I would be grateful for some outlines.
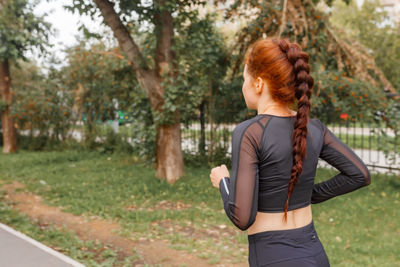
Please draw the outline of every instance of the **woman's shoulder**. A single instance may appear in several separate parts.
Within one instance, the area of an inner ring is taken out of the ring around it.
[[[309,120],[310,123],[316,126],[322,130],[323,130],[324,125],[323,124],[317,117],[310,117]]]
[[[237,131],[235,132],[242,131],[246,131],[252,124],[257,123],[258,125],[258,120],[259,122],[260,118],[259,116],[255,116],[241,122],[236,125],[233,131]]]

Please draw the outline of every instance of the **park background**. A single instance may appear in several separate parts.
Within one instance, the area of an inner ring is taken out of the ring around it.
[[[235,125],[255,115],[256,111],[247,109],[242,95],[243,53],[252,41],[269,36],[281,36],[299,43],[310,56],[311,75],[315,79],[310,117],[317,117],[366,162],[372,173],[372,182],[370,186],[313,206],[313,219],[332,266],[399,266],[400,215],[398,208],[400,197],[400,105],[400,5],[395,1],[330,1],[308,0],[280,1],[128,1],[86,0],[64,1],[2,0],[0,4],[0,77],[1,144],[3,152],[0,156],[0,221],[89,266],[247,266],[247,233],[235,228],[225,215],[218,190],[212,186],[209,177],[210,169],[223,163],[230,167],[231,135]],[[81,20],[75,25],[78,33],[73,44],[53,44],[53,36],[63,36],[63,32],[56,32],[54,25],[45,19],[50,15],[36,10],[56,3]],[[334,176],[338,171],[322,164],[316,174],[316,183]]]

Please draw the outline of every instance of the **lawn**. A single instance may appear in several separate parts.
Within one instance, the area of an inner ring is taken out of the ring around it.
[[[170,185],[164,181],[156,178],[153,166],[137,162],[131,156],[125,155],[108,155],[95,152],[78,152],[74,151],[56,152],[35,152],[21,151],[15,154],[0,156],[0,182],[5,183],[15,180],[24,183],[29,191],[42,196],[47,205],[62,206],[64,211],[78,215],[82,214],[93,215],[117,220],[123,227],[122,235],[135,238],[144,237],[149,239],[157,237],[168,240],[173,248],[180,249],[195,253],[213,263],[218,263],[223,258],[231,258],[236,262],[247,262],[247,232],[236,229],[223,212],[222,202],[218,190],[212,186],[209,177],[210,168],[185,166],[186,174],[174,185]],[[398,208],[400,200],[400,177],[372,173],[372,184],[367,187],[313,206],[313,219],[318,234],[325,248],[332,266],[400,266],[400,258],[398,251],[400,244],[400,212]],[[32,222],[24,221],[5,204],[1,203],[1,221],[25,232],[32,233],[34,238],[43,239],[60,247],[65,247],[65,253],[78,260],[90,257],[77,254],[74,248],[83,246],[72,233],[62,232],[53,235],[50,228],[42,231]],[[318,168],[316,182],[332,177],[337,171]],[[62,242],[51,236],[66,235],[68,239]],[[188,225],[195,231],[188,235],[183,229],[187,229]],[[163,208],[162,203],[167,203],[169,208]]]

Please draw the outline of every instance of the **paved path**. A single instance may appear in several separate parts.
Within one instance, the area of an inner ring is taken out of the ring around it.
[[[4,224],[0,223],[0,266],[5,267],[69,267],[73,266],[78,267],[84,267],[84,265],[66,256],[19,232]]]

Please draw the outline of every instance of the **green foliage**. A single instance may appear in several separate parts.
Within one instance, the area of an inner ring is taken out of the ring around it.
[[[196,117],[195,114],[198,109],[201,102],[205,100],[208,105],[212,105],[212,102],[218,102],[213,109],[216,114],[209,114],[215,118],[217,114],[226,114],[228,105],[220,105],[225,95],[229,94],[227,83],[225,79],[226,74],[229,67],[229,51],[226,44],[226,40],[222,33],[216,27],[217,13],[207,13],[204,18],[200,18],[192,19],[189,26],[178,26],[179,36],[174,46],[174,50],[177,54],[176,63],[179,67],[180,76],[177,80],[179,91],[182,95],[177,97],[179,100],[178,105],[182,114],[183,121]]]
[[[215,29],[215,16],[208,14],[202,19],[197,17],[192,19],[191,23],[187,25],[179,25],[176,27],[179,34],[175,37],[172,49],[175,55],[174,64],[178,68],[175,70],[178,74],[174,77],[169,73],[163,73],[161,85],[165,88],[164,99],[164,104],[161,112],[153,111],[154,119],[156,125],[165,124],[172,124],[175,120],[175,110],[180,112],[181,121],[185,121],[191,118],[195,118],[200,103],[210,95],[210,91],[213,91],[213,97],[215,97],[215,91],[220,90],[223,84],[222,82],[228,66],[228,55],[222,35]],[[152,36],[147,36],[149,40],[153,38]],[[149,41],[145,41],[146,47]]]
[[[372,85],[354,78],[347,77],[344,71],[333,71],[319,70],[312,75],[316,82],[311,100],[312,107],[310,117],[317,117],[324,123],[339,123],[344,121],[351,122],[361,122],[368,123],[375,128],[370,131],[376,134],[376,138],[381,138],[380,145],[379,150],[384,152],[389,159],[395,159],[395,154],[400,155],[400,142],[399,138],[400,134],[400,129],[399,118],[400,114],[399,101],[387,97],[385,92],[376,88]],[[395,137],[387,135],[386,131],[393,131]],[[341,118],[341,115],[346,115],[346,118]]]
[[[386,77],[399,92],[400,90],[400,68],[398,63],[400,60],[400,25],[393,20],[389,15],[387,9],[377,0],[365,0],[360,8],[357,5],[354,0],[350,5],[343,4],[342,1],[335,1],[331,13],[330,20],[336,27],[341,29],[339,36],[345,35],[353,39],[357,40],[370,50],[371,54],[374,58],[377,65],[384,73]]]
[[[17,126],[20,131],[28,130],[31,141],[27,140],[29,147],[36,150],[42,148],[48,142],[58,143],[56,142],[67,138],[73,119],[71,115],[72,104],[72,95],[65,87],[57,70],[51,69],[47,77],[42,74],[36,65],[32,62],[19,62],[18,66],[12,66],[13,92],[15,102],[11,107],[11,113]],[[32,138],[35,136],[39,136],[39,138]]]
[[[219,145],[214,148],[215,149],[211,152],[213,153],[203,154],[199,153],[183,152],[185,166],[188,166],[196,168],[204,168],[202,167],[212,168],[219,165],[224,164],[230,169],[231,167],[231,157],[227,156],[228,146]]]
[[[145,112],[150,109],[148,104],[147,108],[143,109],[137,108],[133,114],[134,120],[131,124],[131,133],[132,139],[133,153],[140,158],[151,162],[155,162],[156,158],[156,134],[157,134],[155,126],[151,112]],[[139,108],[140,103],[134,106]],[[145,101],[145,99],[142,100]]]
[[[253,109],[252,111],[248,110],[242,92],[243,80],[242,76],[237,76],[231,81],[227,81],[221,84],[220,87],[215,90],[213,94],[214,108],[209,115],[213,117],[216,123],[221,123],[228,122],[226,123],[236,122],[238,123],[248,118],[251,114],[256,115],[256,113]]]
[[[400,155],[400,101],[390,100],[385,103],[387,107],[384,111],[376,115],[376,126],[371,132],[377,135],[380,139],[379,146],[379,150],[383,151],[388,162],[395,164],[398,159]],[[388,134],[389,130],[393,132],[394,136]]]
[[[27,135],[29,136],[19,134],[17,135],[18,143],[18,148],[20,149],[32,151],[61,151],[65,146],[65,144],[58,140],[56,140],[52,139],[45,135],[41,135],[35,136]]]
[[[122,152],[132,152],[131,146],[119,135],[114,135],[109,132],[101,133],[97,124],[113,118],[117,115],[116,110],[112,102],[113,98],[118,100],[119,109],[128,109],[130,102],[130,89],[134,84],[131,80],[131,72],[127,70],[121,59],[116,57],[118,50],[105,51],[103,45],[92,46],[92,51],[80,50],[71,54],[71,65],[65,67],[60,71],[53,69],[45,77],[33,63],[20,63],[18,68],[13,66],[12,73],[14,94],[16,103],[12,107],[12,114],[19,130],[26,132],[19,135],[20,148],[34,150],[42,150],[72,148],[81,150],[92,149],[107,153]],[[79,108],[81,112],[92,111],[93,116],[90,120],[86,120],[83,129],[73,129],[79,114]],[[70,138],[72,130],[84,132],[86,137],[83,144],[79,145]],[[92,92],[78,93],[79,85],[90,87]],[[98,136],[104,139],[103,143],[95,141]]]
[[[188,5],[201,5],[203,6],[208,2],[204,0],[194,0],[186,1],[168,0],[164,1],[164,7],[157,2],[150,4],[147,2],[137,1],[123,0],[113,3],[115,10],[118,10],[118,14],[123,22],[129,25],[130,24],[137,23],[141,24],[152,21],[153,21],[155,13],[161,13],[164,8],[172,13],[178,12],[179,16],[175,18],[177,22],[182,23],[187,19],[191,19],[195,17],[197,13],[197,10],[192,10],[187,8]],[[70,5],[63,6],[68,10],[72,12],[76,11],[80,14],[88,15],[95,18],[98,14],[98,11],[94,3],[83,0],[76,0]],[[135,12],[135,16],[131,15]]]
[[[162,85],[164,89],[164,104],[160,110],[151,110],[153,117],[153,122],[156,128],[162,124],[172,124],[176,118],[176,111],[180,111],[180,118],[184,121],[196,117],[196,112],[200,104],[210,92],[214,91],[211,97],[215,96],[217,91],[222,89],[223,79],[228,66],[228,52],[221,34],[216,31],[214,24],[215,18],[209,14],[201,20],[197,9],[187,9],[188,2],[172,1],[165,1],[165,8],[172,12],[178,12],[174,18],[174,29],[177,33],[174,37],[172,49],[175,56],[173,65],[177,67],[173,72],[162,74]],[[121,1],[115,4],[114,9],[119,10],[118,14],[124,24],[131,33],[148,65],[154,67],[154,51],[157,45],[159,30],[156,26],[151,34],[146,30],[139,30],[140,26],[146,22],[152,24],[157,25],[155,14],[161,14],[163,8],[156,3],[152,5],[129,1]],[[71,5],[65,7],[71,11],[77,11],[81,14],[87,14],[94,17],[97,11],[95,6],[84,1],[76,1]],[[207,1],[190,1],[192,5],[204,5]],[[131,16],[132,12],[138,15],[134,20]]]
[[[38,48],[41,52],[45,52],[46,47],[49,46],[48,39],[52,30],[50,24],[44,20],[46,15],[40,16],[36,16],[33,11],[38,2],[39,1],[17,0],[7,0],[0,3],[0,60],[9,59],[13,60],[20,59],[26,60],[24,53],[34,47]]]
[[[187,167],[190,166],[196,168],[200,168],[206,166],[208,167],[208,157],[206,154],[194,153],[183,151],[184,164],[186,168]]]
[[[146,94],[142,88],[137,84],[130,93],[129,97],[133,103],[127,108],[127,112],[131,113],[132,120],[130,123],[128,135],[132,137],[131,143],[133,147],[133,154],[144,160],[147,160],[151,162],[155,162],[156,140],[156,130],[154,122],[154,116],[150,102]]]
[[[294,17],[293,12],[290,12],[290,17],[281,36],[288,38],[293,42],[299,43],[310,56],[311,74],[314,79],[315,88],[312,101],[314,112],[328,121],[338,121],[340,113],[348,113],[354,118],[366,117],[373,121],[375,108],[384,111],[386,98],[382,88],[377,88],[353,78],[354,70],[346,66],[340,72],[336,56],[335,46],[343,40],[334,41],[328,36],[327,27],[332,28],[329,24],[330,13],[337,14],[329,11],[325,12],[313,7],[308,0],[301,3],[304,9],[304,17],[311,18],[293,25]],[[262,2],[252,1],[234,1],[226,13],[225,19],[230,19],[231,24],[244,15],[244,25],[236,34],[237,47],[233,52],[233,75],[239,77],[243,67],[243,54],[249,44],[253,41],[263,37],[263,35],[272,36],[278,32],[282,22],[281,13],[283,6],[281,1],[266,1]],[[360,25],[366,21],[355,14],[350,14],[353,4],[346,11],[346,7],[343,3],[343,12],[337,12],[341,22],[345,21],[344,17],[355,17]],[[375,29],[379,27],[373,23],[381,20],[367,20],[362,31],[365,36],[369,33],[375,34]],[[249,20],[245,11],[254,7],[253,17]],[[382,34],[375,40],[383,40],[386,36],[381,28]],[[398,64],[392,65],[392,70],[399,70]],[[323,1],[329,5],[333,5],[333,1]],[[380,50],[387,54],[386,58],[392,54],[384,50]],[[370,75],[379,82],[378,76]],[[375,28],[366,28],[366,25],[374,26]],[[312,1],[316,4],[322,1]],[[351,1],[345,1],[349,6]],[[339,29],[345,28],[343,24]],[[394,48],[388,50],[395,52]],[[354,28],[362,28],[354,25]],[[392,62],[398,62],[395,58]],[[400,42],[391,42],[395,44]]]
[[[212,167],[222,165],[220,164],[224,164],[228,167],[227,168],[231,169],[231,157],[228,157],[227,155],[228,147],[226,146],[220,145],[218,144],[214,149],[212,153],[208,155],[208,166],[212,168]]]
[[[103,43],[99,42],[86,49],[83,42],[78,45],[69,49],[68,54],[69,65],[63,68],[64,81],[69,91],[73,93],[74,101],[74,107],[78,116],[82,115],[85,125],[86,141],[90,142],[89,139],[95,139],[97,135],[95,125],[98,122],[103,122],[114,119],[118,116],[117,110],[126,110],[132,103],[132,99],[128,96],[137,83],[132,73],[129,65],[118,48],[107,49]]]
[[[0,114],[7,109],[8,105],[9,106],[7,102],[2,99],[0,99]]]
[[[312,74],[315,81],[313,95],[311,99],[312,105],[311,111],[313,116],[319,117],[322,121],[327,123],[341,121],[340,114],[347,113],[349,121],[357,121],[361,119],[366,122],[374,119],[374,113],[378,110],[386,110],[386,96],[383,90],[379,90],[371,85],[356,79],[346,76],[344,71],[323,70],[319,65],[314,65],[315,68],[320,67],[319,71],[316,71]]]
[[[102,153],[106,153],[110,154],[115,153],[128,153],[128,154],[133,152],[133,148],[132,147],[127,141],[123,139],[121,135],[115,132],[111,127],[107,127],[106,130],[106,134],[104,139],[105,139],[98,150]]]

